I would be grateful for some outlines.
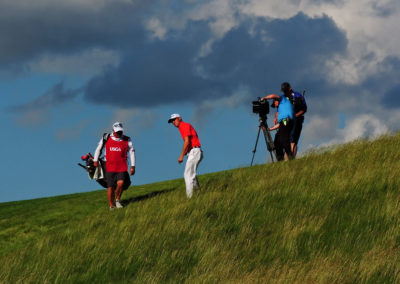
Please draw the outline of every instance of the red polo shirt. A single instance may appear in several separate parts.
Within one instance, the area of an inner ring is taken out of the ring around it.
[[[189,146],[188,150],[190,151],[193,147],[201,147],[201,145],[197,134],[194,128],[190,124],[183,121],[181,121],[178,128],[183,139],[185,139],[185,137],[189,137]]]

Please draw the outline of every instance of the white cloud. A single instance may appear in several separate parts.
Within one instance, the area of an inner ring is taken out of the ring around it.
[[[329,117],[324,118],[320,116],[313,116],[308,119],[312,120],[306,125],[302,134],[303,140],[302,144],[305,145],[300,149],[303,152],[313,148],[328,147],[334,145],[346,143],[362,138],[376,139],[380,136],[389,132],[389,127],[378,116],[371,114],[362,114],[348,119],[344,128],[342,129],[338,128],[338,119],[333,119]]]
[[[338,119],[335,117],[324,117],[320,115],[313,115],[315,116],[310,116],[306,119],[310,121],[304,128],[302,136],[307,137],[307,138],[313,140],[322,139],[324,140],[329,139],[334,135],[333,130],[334,132],[337,128],[338,124]]]
[[[289,0],[275,1],[253,0],[249,0],[251,1],[246,1],[240,5],[240,11],[245,14],[250,15],[261,17],[287,19],[293,16],[298,13],[301,9],[301,3]]]
[[[156,122],[159,117],[154,111],[142,109],[135,108],[121,109],[123,108],[114,110],[112,119],[109,124],[111,129],[112,123],[119,121],[123,123],[125,135],[136,135],[141,132],[150,129],[155,126]],[[106,132],[110,131],[107,128]]]
[[[18,126],[27,128],[43,126],[44,124],[48,124],[50,120],[51,116],[50,111],[46,109],[45,110],[41,109],[31,109],[15,117],[15,122]]]
[[[311,17],[320,16],[325,14],[332,18],[340,28],[344,29],[351,41],[350,46],[360,50],[364,53],[380,50],[387,54],[391,54],[395,53],[400,56],[399,45],[400,39],[393,35],[397,34],[398,28],[398,20],[400,12],[400,2],[395,0],[378,0],[336,1],[320,1],[304,0],[296,1],[288,0],[278,1],[251,0],[244,3],[240,6],[240,11],[244,14],[280,19],[286,19],[291,17],[300,12],[302,12]]]
[[[214,112],[218,108],[236,108],[243,105],[244,102],[248,102],[249,98],[250,91],[246,87],[242,86],[234,93],[231,96],[222,98],[202,101],[199,105],[196,106],[193,116],[192,120],[194,124],[201,125],[206,122],[208,116]]]
[[[344,142],[349,142],[361,138],[366,137],[374,139],[388,132],[388,128],[379,118],[374,115],[365,114],[356,117],[350,121],[346,127],[342,130],[339,130],[339,134],[340,133]]]
[[[193,7],[176,11],[174,5],[169,6],[166,1],[166,14],[162,9],[143,23],[154,39],[165,40],[170,29],[183,29],[188,21],[208,21],[212,36],[199,45],[199,57],[205,56],[211,53],[216,40],[223,38],[226,33],[238,25],[242,19],[254,16],[275,19],[287,19],[301,12],[311,17],[327,14],[346,33],[348,40],[348,53],[331,58],[326,64],[328,72],[326,75],[333,84],[346,84],[356,86],[366,80],[368,76],[381,72],[379,65],[385,57],[391,55],[400,56],[400,37],[397,36],[400,16],[400,0],[368,0],[342,1],[290,0],[276,1],[254,0],[245,1],[239,0],[215,0],[211,1],[192,1]],[[379,96],[367,92],[354,94],[344,93],[350,90],[343,88],[344,91],[335,98],[315,101],[310,97],[310,110],[321,114],[325,109],[329,118],[307,114],[308,123],[304,130],[305,141],[318,141],[318,143],[340,143],[354,139],[360,136],[370,135],[374,136],[398,124],[399,115],[391,116],[384,126],[380,124],[385,114],[380,110],[373,110],[371,115],[357,116],[342,130],[338,129],[337,111],[356,114],[371,110],[364,105],[369,104],[379,104]],[[94,49],[71,55],[43,55],[28,65],[33,72],[71,73],[95,73],[107,64],[118,65],[120,58],[116,52],[102,49]],[[156,117],[148,111],[136,109],[120,109],[115,112],[113,121],[120,120],[126,123],[130,130],[142,130],[154,125]],[[236,107],[246,99],[245,91],[241,90],[227,98],[203,101],[194,112],[194,120],[203,121],[207,114],[213,112],[217,107],[224,106]],[[100,12],[111,3],[125,3],[130,6],[136,3],[126,0],[111,1],[103,0],[99,1],[93,0],[80,1],[76,0],[70,2],[65,2],[63,7],[89,9],[93,6]],[[8,6],[23,7],[27,11],[35,5],[28,2],[8,1]],[[41,10],[49,1],[35,2],[36,10]],[[199,66],[195,66],[199,74],[205,79],[207,75]],[[40,115],[31,113],[34,121],[39,121]],[[268,40],[268,31],[266,30],[264,39]],[[333,105],[326,111],[326,104]]]
[[[336,84],[341,83],[356,85],[363,81],[364,78],[369,75],[376,65],[377,63],[375,60],[371,61],[363,61],[356,57],[349,57],[337,56],[326,62],[326,68],[331,71],[327,75],[331,82]]]
[[[387,124],[390,130],[390,131],[394,132],[395,131],[400,131],[399,120],[400,122],[400,111],[398,110],[394,110],[390,112],[385,111],[384,116],[386,118]]]
[[[197,6],[186,13],[187,20],[211,20],[209,25],[215,37],[220,38],[224,36],[227,31],[231,30],[235,26],[237,21],[234,14],[237,10],[236,6],[235,1],[225,0],[217,0],[213,1],[209,1]]]
[[[48,54],[44,55],[39,58],[32,61],[28,64],[30,71],[34,72],[64,74],[62,75],[71,74],[75,75],[80,74],[89,76],[99,72],[106,66],[117,66],[120,60],[119,54],[113,51],[100,49],[96,48],[96,49],[89,50],[79,53],[68,55],[62,55]]]
[[[190,18],[199,20],[202,19],[212,19],[209,24],[210,29],[213,35],[213,38],[211,38],[205,43],[200,47],[199,57],[207,56],[212,50],[212,46],[215,40],[223,38],[225,34],[237,25],[237,20],[234,15],[235,11],[233,1],[225,0],[219,0],[212,2],[205,5],[200,9],[200,13],[196,10]]]
[[[0,29],[2,36],[2,43],[0,47],[0,72],[8,72],[12,71],[17,75],[23,74],[28,64],[36,71],[64,73],[63,65],[70,70],[76,64],[75,71],[80,69],[84,62],[88,63],[83,72],[87,70],[91,72],[100,65],[116,63],[118,58],[117,52],[123,52],[124,45],[130,42],[132,38],[140,37],[143,32],[141,23],[145,13],[155,3],[150,0],[137,0],[133,1],[119,0],[102,0],[98,1],[90,0],[61,1],[39,0],[34,2],[25,0],[17,1],[0,1]]]
[[[89,122],[87,121],[82,121],[72,127],[61,129],[57,129],[59,130],[55,131],[55,137],[57,141],[65,141],[78,139],[85,128],[88,126]]]
[[[288,0],[278,1],[251,0],[244,3],[240,6],[240,12],[247,15],[272,18],[273,19],[287,19],[301,12],[311,17],[326,15],[332,18],[339,27],[345,31],[348,39],[348,54],[344,56],[334,58],[326,64],[332,69],[331,79],[335,82],[340,82],[350,84],[358,84],[369,75],[377,71],[373,69],[387,56],[400,56],[400,37],[396,36],[398,32],[400,13],[400,1],[392,0],[382,0],[332,1],[320,1],[304,0],[296,1]],[[366,59],[364,58],[373,53],[376,58],[372,60],[370,58]]]
[[[114,5],[121,4],[134,6],[134,2],[130,0],[71,0],[67,1],[55,2],[51,0],[37,0],[33,1],[25,0],[16,1],[10,0],[2,0],[1,6],[11,9],[16,9],[20,11],[26,11],[43,10],[50,7],[64,10],[67,9],[82,9],[89,10],[94,13],[98,12],[110,5]]]
[[[164,38],[169,29],[183,29],[188,21],[208,20],[213,36],[199,48],[199,57],[205,56],[212,52],[213,43],[239,24],[240,20],[247,17],[264,17],[272,19],[288,19],[301,12],[311,17],[319,17],[326,15],[333,19],[337,26],[345,32],[348,39],[348,54],[336,57],[326,63],[331,70],[329,77],[333,82],[356,85],[363,81],[367,76],[374,73],[377,65],[387,56],[400,56],[400,37],[397,36],[400,16],[400,0],[363,0],[347,1],[341,0],[333,1],[300,0],[296,1],[290,0],[275,1],[255,0],[242,1],[238,0],[215,0],[211,1],[200,1],[191,8],[178,15],[171,11],[159,19],[150,21],[152,27],[153,37]],[[368,56],[374,54],[374,59]]]
[[[159,39],[162,40],[164,39],[167,32],[167,30],[166,28],[161,22],[158,18],[153,17],[146,21],[145,24],[146,28],[151,32],[151,38]]]

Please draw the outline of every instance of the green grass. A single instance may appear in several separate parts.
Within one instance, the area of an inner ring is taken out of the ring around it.
[[[182,283],[202,282],[211,283],[229,282],[260,283],[270,282],[289,283],[367,283],[400,282],[400,203],[399,160],[400,134],[393,136],[386,136],[372,142],[358,141],[323,153],[311,154],[291,162],[263,165],[204,175],[199,178],[203,189],[192,200],[186,200],[183,179],[130,188],[123,197],[129,203],[124,209],[109,212],[104,191],[0,204],[0,283],[155,283],[159,282]]]

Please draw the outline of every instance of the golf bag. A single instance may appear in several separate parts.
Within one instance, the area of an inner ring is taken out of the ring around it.
[[[99,160],[99,164],[100,166],[96,168],[93,161],[93,157],[91,153],[88,153],[88,154],[81,157],[81,160],[85,162],[85,165],[78,163],[78,165],[85,169],[88,174],[89,179],[93,180],[94,178],[102,187],[107,188],[106,173],[105,165],[104,160],[100,158]]]

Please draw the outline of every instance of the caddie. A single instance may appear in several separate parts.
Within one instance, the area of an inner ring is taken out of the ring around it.
[[[117,208],[122,208],[123,206],[120,201],[124,187],[129,183],[130,185],[130,179],[128,173],[127,157],[129,152],[131,164],[130,171],[130,175],[135,175],[135,151],[130,137],[123,135],[123,126],[121,122],[115,122],[112,127],[113,132],[110,134],[104,134],[108,137],[103,137],[99,142],[95,152],[93,160],[95,168],[99,166],[99,158],[104,147],[105,149],[106,172],[107,192],[110,210]]]
[[[169,117],[168,123],[172,123],[176,127],[178,128],[181,135],[184,141],[182,151],[178,159],[178,163],[182,163],[185,155],[187,155],[187,159],[184,174],[184,178],[186,186],[186,194],[188,198],[192,198],[194,189],[199,188],[199,183],[197,177],[197,169],[199,164],[203,158],[203,153],[201,149],[201,145],[197,133],[191,124],[184,122],[179,114],[175,113]]]

